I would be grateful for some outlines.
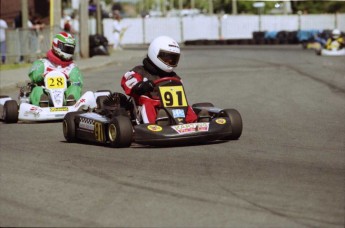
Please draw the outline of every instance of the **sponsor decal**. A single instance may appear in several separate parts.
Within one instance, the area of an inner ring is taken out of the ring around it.
[[[184,119],[185,118],[177,118],[178,122],[182,122]]]
[[[216,119],[215,122],[218,124],[222,125],[226,123],[226,120],[223,118],[218,118],[220,119]]]
[[[82,98],[84,99],[80,99],[74,106],[76,108],[83,103],[87,102],[86,101],[86,99]]]
[[[79,116],[83,117],[96,120],[97,121],[103,122],[107,121],[107,118],[96,113],[84,113]]]
[[[148,125],[147,128],[152,131],[157,132],[162,131],[162,127],[161,127],[157,125]]]
[[[33,106],[32,108],[31,106],[29,110],[24,112],[24,116],[34,115],[35,118],[38,118],[40,116],[40,112],[44,111],[41,109],[41,108]]]
[[[179,49],[179,45],[178,47],[177,44],[173,43],[175,44],[170,44],[167,46],[177,48]]]
[[[53,112],[68,111],[68,107],[54,107],[50,108],[50,111]]]
[[[173,109],[172,111],[174,119],[175,118],[184,118],[185,116],[184,110],[182,109]]]
[[[94,121],[88,119],[82,118],[81,117],[79,124],[79,128],[80,128],[92,131],[95,129],[94,122]]]
[[[197,132],[205,132],[209,130],[209,123],[189,123],[191,124],[187,124],[171,126],[178,134],[185,134]]]

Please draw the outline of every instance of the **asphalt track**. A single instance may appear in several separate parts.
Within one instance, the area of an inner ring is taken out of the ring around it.
[[[20,226],[139,227],[344,227],[345,183],[345,57],[318,57],[310,50],[303,50],[298,46],[219,46],[215,47],[184,47],[178,71],[183,79],[189,103],[211,102],[220,107],[237,109],[242,115],[244,127],[240,140],[194,146],[163,148],[154,148],[137,145],[123,149],[116,149],[90,144],[69,144],[64,141],[61,122],[41,123],[0,124],[0,174],[0,226]],[[119,84],[121,75],[135,65],[141,62],[141,58],[133,58],[127,62],[85,72],[85,90],[110,89],[114,91],[122,91]],[[17,97],[17,90],[9,95]]]

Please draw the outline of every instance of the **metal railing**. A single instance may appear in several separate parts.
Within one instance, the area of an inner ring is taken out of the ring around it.
[[[52,40],[53,36],[58,33],[62,31],[60,27],[46,27],[40,30],[28,29],[6,29],[6,54],[5,52],[6,59],[6,64],[15,63],[28,62],[32,62],[37,59],[45,56],[47,51],[51,48]],[[75,36],[77,43],[75,57],[79,58],[79,38],[77,34]],[[3,53],[0,54],[3,55]]]

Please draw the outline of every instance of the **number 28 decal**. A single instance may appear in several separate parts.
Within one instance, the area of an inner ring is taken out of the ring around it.
[[[184,91],[183,86],[160,86],[159,89],[161,97],[162,102],[164,107],[185,107],[188,105],[187,102]]]
[[[63,89],[65,86],[65,82],[66,80],[64,76],[60,76],[56,77],[48,77],[47,80],[47,88],[52,89]]]

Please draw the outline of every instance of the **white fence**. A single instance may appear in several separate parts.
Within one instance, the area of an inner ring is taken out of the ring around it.
[[[167,35],[172,37],[178,42],[182,43],[187,41],[204,40],[228,40],[253,39],[253,32],[264,31],[270,32],[279,31],[318,30],[332,29],[336,27],[345,32],[345,14],[324,15],[264,15],[260,16],[254,15],[242,15],[207,16],[203,15],[190,17],[142,18],[126,18],[122,20],[123,26],[127,28],[122,40],[122,45],[148,44],[156,37],[160,35]],[[51,46],[51,36],[62,29],[56,28],[52,29],[47,27],[41,31],[35,31],[28,29],[10,29],[6,30],[6,43],[7,47],[6,56],[6,63],[25,61],[31,61],[44,54]],[[104,36],[108,39],[110,45],[113,45],[112,34],[112,19],[103,19]],[[90,19],[89,24],[89,34],[93,36],[96,32],[96,23],[94,19]],[[76,59],[79,55],[79,42],[77,42]]]
[[[147,44],[151,42],[153,38],[159,35],[169,35],[179,42],[207,39],[205,40],[234,39],[251,39],[254,31],[287,31],[308,30],[313,29],[318,30],[339,28],[340,30],[345,31],[345,14],[323,14],[321,15],[233,15],[225,15],[220,17],[216,16],[207,16],[203,15],[190,17],[144,18],[126,18],[122,20],[122,25],[128,28],[125,33],[122,40],[122,45],[131,44]],[[112,19],[104,19],[103,23],[104,35],[112,45],[112,29],[111,27]]]

